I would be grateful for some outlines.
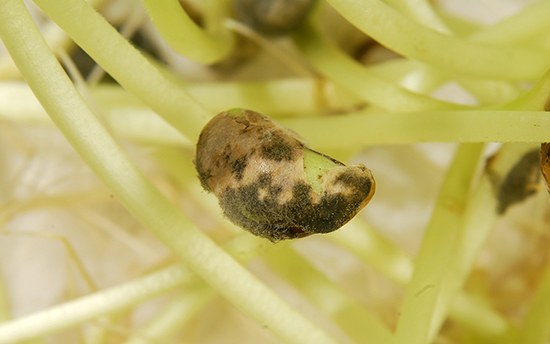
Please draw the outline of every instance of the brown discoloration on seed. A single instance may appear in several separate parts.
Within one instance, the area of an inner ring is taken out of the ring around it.
[[[309,149],[296,133],[280,125],[263,115],[249,110],[233,110],[217,115],[205,126],[198,141],[195,164],[203,187],[217,196],[226,217],[233,222],[254,234],[275,241],[298,238],[317,233],[326,233],[336,230],[356,215],[370,200],[374,194],[375,184],[371,172],[363,165],[345,166],[341,163],[320,153],[313,152],[329,159],[335,163],[335,167],[328,170],[320,176],[323,193],[319,193],[308,184],[304,167],[304,150]]]
[[[288,139],[284,137],[280,133],[274,132],[276,133],[268,134],[262,138],[261,152],[263,157],[267,159],[278,161],[293,161],[296,150],[292,142],[288,142]]]

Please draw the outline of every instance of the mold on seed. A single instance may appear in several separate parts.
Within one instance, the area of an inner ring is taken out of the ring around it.
[[[363,165],[346,166],[338,161],[308,148],[307,144],[294,132],[261,114],[250,110],[234,109],[215,116],[204,128],[200,135],[197,145],[195,165],[201,182],[205,190],[216,195],[225,215],[229,220],[256,235],[264,237],[274,242],[282,240],[299,238],[318,233],[329,233],[339,228],[353,218],[371,199],[375,190],[375,183],[370,170]]]

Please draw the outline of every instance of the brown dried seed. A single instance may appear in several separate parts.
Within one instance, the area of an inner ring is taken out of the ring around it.
[[[327,156],[309,149],[304,141],[294,132],[261,114],[250,110],[236,109],[218,114],[204,127],[197,144],[195,165],[203,188],[217,196],[226,217],[234,223],[256,235],[264,237],[274,242],[282,240],[304,237],[312,234],[332,232],[351,220],[371,199],[375,190],[375,182],[370,170],[362,164],[347,166]]]

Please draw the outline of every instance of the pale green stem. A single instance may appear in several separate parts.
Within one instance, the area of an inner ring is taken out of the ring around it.
[[[311,78],[298,78],[296,79],[281,79],[258,82],[207,82],[187,84],[183,87],[189,95],[204,105],[207,110],[212,113],[217,113],[238,107],[251,109],[267,115],[284,116],[293,116],[312,115],[317,113],[327,106],[331,109],[353,104],[342,104],[342,99],[338,95],[328,93],[328,89],[336,87],[332,84]]]
[[[432,325],[428,342],[432,342],[446,318],[450,308],[457,305],[456,299],[484,245],[495,224],[498,217],[496,211],[497,203],[488,177],[484,176],[477,187],[471,198],[467,201],[464,216],[461,222],[457,239],[451,254],[451,258],[446,267],[441,283],[441,290],[437,302],[432,321]]]
[[[315,30],[311,25],[306,25],[294,35],[294,39],[299,49],[321,73],[336,84],[371,104],[381,108],[393,111],[407,111],[455,109],[464,108],[463,106],[446,102],[409,91],[373,73],[339,49],[325,41]]]
[[[200,310],[209,302],[213,300],[216,294],[212,289],[202,283],[197,285],[169,300],[168,304],[162,309],[149,321],[145,324],[127,340],[122,344],[141,344],[162,343],[167,341],[173,333],[179,330],[192,319],[195,314]]]
[[[437,9],[436,10],[439,14],[453,30],[466,39],[473,42],[484,43],[495,45],[522,45],[531,44],[530,40],[542,34],[547,36],[549,23],[547,19],[550,14],[550,4],[546,1],[540,1],[529,5],[516,13],[490,26],[483,27],[469,20],[465,20]],[[540,50],[541,46],[532,46]]]
[[[497,200],[494,189],[500,185],[492,185],[491,176],[495,173],[502,177],[506,176],[517,161],[528,151],[533,149],[534,144],[505,144],[492,160],[490,166],[490,171],[486,171],[480,181],[472,195],[467,202],[463,218],[460,225],[460,230],[450,260],[446,266],[445,274],[441,282],[441,292],[438,299],[432,322],[432,328],[428,342],[433,341],[445,319],[450,308],[460,307],[459,302],[468,302],[466,298],[460,297],[460,291],[471,271],[473,266],[490,234],[498,218],[497,209]],[[502,323],[498,326],[502,329],[501,336],[506,332],[506,324]],[[466,320],[473,317],[464,315],[462,319]],[[493,325],[499,325],[496,321]]]
[[[232,19],[225,19],[224,25],[229,29],[242,35],[258,45],[265,51],[285,65],[298,76],[305,76],[310,77],[314,76],[314,73],[301,63],[297,61],[297,59],[271,41],[244,24]]]
[[[526,46],[537,47],[535,48],[542,49],[548,51],[550,50],[550,36],[546,30],[546,32],[542,31],[544,32],[540,32],[535,36],[531,38],[527,41],[525,43]]]
[[[517,97],[521,91],[517,86],[507,82],[467,76],[461,73],[444,73],[426,67],[414,61],[407,60],[406,62],[410,64],[414,63],[417,67],[414,76],[417,81],[421,77],[425,77],[429,80],[436,78],[441,82],[449,78],[455,79],[468,90],[472,92],[484,104],[496,104]],[[330,53],[328,51],[322,56],[322,49],[318,49],[317,55],[307,51],[304,52],[311,58],[313,63],[328,77],[340,83],[344,86],[348,86],[352,91],[361,92],[369,85],[368,71],[361,71],[360,67],[365,68],[347,56],[336,56],[334,52]],[[395,107],[398,111],[415,111],[415,103],[402,105],[401,107],[399,103],[400,97],[392,96],[381,99],[376,96],[379,88],[375,86],[375,90],[370,90],[363,98],[370,102],[374,101],[374,104],[380,106],[376,101],[381,103],[385,103],[384,108],[391,106]],[[427,89],[415,87],[411,78],[413,77],[413,70],[409,70],[408,80],[407,84],[412,84],[416,92],[427,93]],[[395,73],[393,69],[383,71],[382,77],[392,77],[387,73]],[[357,73],[362,77],[356,82],[350,82]],[[373,66],[368,69],[372,71],[380,70],[377,66]],[[396,62],[390,61],[381,65],[387,64],[394,65]],[[339,61],[339,67],[334,66],[334,61]],[[342,70],[349,71],[344,78]],[[381,88],[387,92],[392,88],[384,87],[385,88]],[[313,47],[313,42],[305,41]],[[523,21],[528,15],[522,15]],[[431,109],[442,109],[440,106]],[[335,48],[329,46],[333,51]],[[409,5],[404,4],[405,7]]]
[[[460,228],[459,223],[463,214],[471,182],[477,170],[480,156],[483,150],[484,144],[464,144],[459,147],[453,162],[444,181],[421,247],[415,261],[415,269],[407,290],[395,335],[395,344],[422,344],[429,343],[437,305],[441,296],[443,279]]]
[[[182,88],[192,97],[204,105],[208,113],[218,113],[236,107],[251,109],[270,116],[310,116],[322,111],[334,111],[357,106],[361,101],[349,95],[332,83],[314,79],[304,78],[295,78],[255,82],[207,82],[185,83]],[[0,118],[22,123],[48,123],[47,116],[27,85],[21,82],[6,82],[0,84]],[[141,109],[145,108],[144,103],[121,87],[112,85],[98,85],[89,89],[95,102],[106,112],[116,111],[135,108]]]
[[[550,66],[550,52],[539,51],[521,47],[507,47],[486,45],[469,42],[463,39],[439,33],[414,22],[379,0],[352,1],[348,0],[328,0],[329,3],[349,21],[362,31],[393,51],[409,58],[419,60],[449,73],[464,74],[482,77],[491,77],[496,79],[519,80],[537,80]]]
[[[137,109],[131,108],[114,109],[107,118],[106,122],[109,128],[122,137],[138,142],[154,144],[165,144],[176,145],[186,147],[193,147],[195,143],[180,134],[174,127],[167,123],[150,110],[145,108]]]
[[[62,50],[68,51],[75,46],[65,32],[52,22],[49,22],[40,29],[51,49],[56,53]],[[0,56],[0,81],[5,80],[21,79],[21,74],[8,54]],[[106,0],[89,0],[90,5],[97,9],[101,8],[104,4]]]
[[[466,90],[470,93],[475,96],[481,106],[489,106],[501,104],[515,99],[526,91],[515,83],[499,80],[469,77],[457,74],[449,77],[455,80]]]
[[[482,29],[468,37],[468,41],[500,45],[507,45],[520,44],[542,32],[548,33],[550,26],[550,22],[548,19],[550,15],[550,2],[546,1],[541,1],[528,6],[516,14],[497,23],[489,27]]]
[[[41,336],[70,328],[103,315],[127,309],[141,302],[162,294],[184,284],[196,280],[194,275],[182,263],[156,272],[147,276],[135,279],[130,282],[76,299],[29,315],[0,324],[0,343],[9,343],[35,337]]]
[[[459,14],[449,12],[445,9],[440,6],[434,8],[438,15],[445,23],[456,36],[461,37],[466,37],[474,33],[482,28],[482,24],[473,21],[463,17]]]
[[[543,274],[542,279],[537,287],[534,295],[530,302],[530,307],[515,343],[520,344],[528,343],[531,344],[547,344],[550,337],[550,264],[547,264]]]
[[[147,14],[144,8],[138,7],[132,9],[128,16],[120,28],[119,32],[121,36],[128,40],[133,37],[140,28],[144,23],[147,17]],[[95,64],[90,71],[86,76],[86,80],[89,86],[98,84],[105,75],[105,71],[100,65]]]
[[[12,317],[11,310],[11,305],[9,300],[9,296],[2,276],[0,276],[0,326],[5,322],[9,321]],[[32,339],[27,340],[18,344],[46,344],[42,339]]]
[[[384,2],[388,4],[397,10],[420,24],[445,34],[450,34],[451,30],[447,26],[439,17],[428,0],[385,0]]]
[[[404,113],[362,112],[335,116],[296,118],[279,118],[279,122],[300,133],[317,150],[359,147],[374,145],[418,143],[425,142],[549,142],[550,115],[542,111],[518,111],[472,110],[462,111]],[[105,90],[99,89],[99,94],[92,90],[99,104],[103,106],[110,126],[117,134],[136,141],[175,145],[191,146],[193,142],[183,137],[169,125],[150,110],[127,98],[123,92]],[[10,95],[14,97],[0,97],[0,116],[9,122],[38,124],[50,122],[37,102],[31,98],[26,90],[17,91],[16,87],[11,91],[4,93],[0,87],[0,95]],[[534,88],[524,96],[502,107],[516,109],[542,107],[547,97],[545,84]],[[118,98],[111,104],[111,95]],[[284,108],[270,109],[276,112]],[[123,102],[118,107],[116,101]],[[305,91],[304,95],[311,94]]]
[[[367,69],[383,78],[397,83],[409,90],[422,94],[429,94],[449,79],[441,73],[437,72],[420,62],[406,59],[392,59],[387,61],[368,66]]]
[[[413,271],[413,259],[401,249],[389,241],[359,218],[355,218],[339,231],[329,235],[331,239],[362,260],[365,264],[374,268],[390,280],[401,286],[406,286],[410,281]],[[496,312],[484,305],[477,302],[469,295],[465,293],[459,293],[453,301],[449,311],[449,316],[462,324],[466,325],[477,333],[494,337],[499,336],[506,332],[509,326],[507,322]]]
[[[177,288],[184,288],[195,283],[203,285],[191,271],[188,267],[182,264],[177,264],[172,266],[112,288],[106,289],[32,314],[25,317],[13,320],[0,325],[0,343],[8,343],[11,339],[17,340],[40,336],[76,326],[80,324],[106,314],[116,313],[134,306],[145,300],[153,298]],[[228,252],[240,261],[244,262],[249,260],[273,247],[272,244],[246,233],[228,242],[224,247]]]
[[[280,122],[294,130],[303,134],[304,138],[316,149],[321,150],[328,147],[337,148],[377,145],[417,143],[422,142],[547,142],[550,138],[550,115],[542,111],[504,111],[472,110],[470,111],[426,112],[418,113],[356,113],[339,116],[319,118],[281,119]]]
[[[467,76],[462,74],[447,75],[420,62],[406,59],[395,59],[367,67],[369,70],[380,76],[398,83],[411,90],[423,94],[429,94],[435,90],[444,83],[451,80],[455,80],[466,90],[476,97],[481,105],[485,105],[500,104],[514,99],[524,92],[516,83],[506,81]]]
[[[411,257],[401,249],[392,243],[381,234],[371,227],[360,218],[355,218],[347,224],[339,231],[329,234],[329,238],[345,248],[349,251],[354,253],[368,265],[379,271],[390,280],[400,285],[406,285],[409,281],[413,271],[413,263]]]
[[[86,106],[43,39],[21,0],[0,0],[0,37],[27,82],[47,112],[70,143],[103,183],[108,187],[122,204],[198,275],[235,305],[286,342],[299,344],[310,343],[336,343],[333,339],[290,306],[191,223],[143,174],[133,163]],[[63,312],[58,312],[34,322],[34,326],[41,327],[51,325],[50,321],[63,316]],[[13,341],[13,336],[6,330],[0,332],[3,341]],[[71,13],[70,6],[64,3],[60,12]],[[87,22],[78,24],[85,27]],[[71,20],[76,21],[76,15]],[[84,306],[91,307],[91,303]]]
[[[505,337],[515,330],[514,328],[503,315],[496,310],[491,309],[484,301],[463,292],[456,295],[452,303],[452,306],[449,311],[449,317],[455,320],[459,323],[475,331],[484,338],[499,339]]]
[[[513,110],[520,110],[541,111],[545,110],[545,106],[548,104],[550,92],[550,69],[542,77],[529,91],[517,98],[504,105],[495,106],[494,109]],[[546,142],[549,140],[538,140],[538,142]]]
[[[224,23],[227,18],[231,17],[233,10],[233,4],[232,0],[202,0],[202,18],[203,16],[205,30],[209,33],[215,34],[225,30]]]
[[[368,344],[391,344],[392,333],[376,316],[362,306],[337,285],[329,280],[301,256],[289,247],[278,250],[273,250],[264,255],[263,259],[279,274],[291,282],[293,286],[309,299],[312,304],[323,313],[328,316],[352,339],[357,343]]]
[[[203,108],[190,97],[185,92],[181,87],[169,81],[154,67],[99,14],[85,0],[70,0],[61,2],[56,0],[36,0],[35,3],[85,51],[129,92],[135,95],[193,142],[197,139],[202,128],[211,116]]]
[[[233,34],[227,30],[222,30],[221,24],[212,32],[207,32],[194,23],[193,21],[183,9],[177,0],[142,0],[151,19],[156,28],[169,45],[178,53],[188,58],[198,62],[208,64],[216,62],[224,58],[233,50],[235,41]],[[223,7],[221,3],[216,5]],[[209,20],[210,24],[215,21]],[[217,19],[221,21],[221,16]]]
[[[476,32],[470,35],[466,39],[473,42],[491,44],[510,45],[518,43],[523,43],[528,39],[535,36],[540,33],[547,32],[546,28],[550,25],[547,19],[550,14],[550,3],[542,0],[541,2],[531,5],[514,15],[501,21],[494,25],[489,27],[475,30]],[[498,104],[505,100],[513,99],[519,95],[521,91],[517,86],[509,83],[495,80],[485,80],[478,78],[470,78],[462,74],[455,74],[451,77],[457,80],[461,85],[471,92],[479,99],[482,104]],[[394,1],[404,1],[402,0],[391,0]]]

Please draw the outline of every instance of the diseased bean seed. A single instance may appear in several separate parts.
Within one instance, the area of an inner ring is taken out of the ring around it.
[[[347,166],[336,160],[308,148],[306,143],[294,132],[273,121],[269,117],[250,110],[234,109],[217,115],[203,128],[197,144],[195,164],[199,178],[204,189],[215,194],[225,215],[229,220],[254,234],[275,242],[285,239],[295,239],[318,233],[329,233],[339,228],[353,218],[372,199],[375,189],[375,182],[370,170],[362,164]]]

